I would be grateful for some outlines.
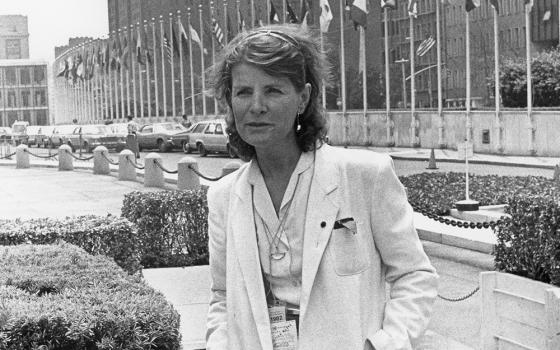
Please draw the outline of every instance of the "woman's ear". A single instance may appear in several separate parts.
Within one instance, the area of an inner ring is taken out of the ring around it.
[[[301,98],[301,102],[300,102],[298,111],[299,113],[303,113],[307,107],[308,104],[310,99],[312,87],[310,83],[306,83],[302,91],[300,96]]]

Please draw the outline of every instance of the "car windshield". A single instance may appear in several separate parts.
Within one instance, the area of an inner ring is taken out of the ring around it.
[[[12,129],[14,131],[12,132],[18,133],[22,133],[26,130],[26,126],[22,125],[14,125]]]
[[[82,129],[82,133],[85,134],[92,134],[96,135],[105,134],[107,133],[107,130],[105,126],[101,125],[96,125],[98,126],[84,126]]]
[[[168,131],[182,131],[187,130],[181,124],[171,123],[165,123],[157,125],[159,126],[158,129]]]

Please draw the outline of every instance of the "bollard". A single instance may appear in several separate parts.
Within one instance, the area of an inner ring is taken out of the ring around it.
[[[144,187],[164,187],[164,179],[163,170],[155,164],[154,160],[157,160],[161,165],[162,158],[159,154],[155,153],[149,153],[145,158],[144,167],[145,165],[144,172]]]
[[[73,159],[71,155],[72,150],[70,146],[65,144],[61,145],[58,149],[59,165],[58,167],[59,171],[74,170],[73,163]]]
[[[198,171],[198,165],[196,159],[192,157],[184,156],[178,163],[178,177],[177,188],[180,190],[197,190],[200,186],[200,180],[198,176],[194,171],[189,168],[189,165]]]
[[[126,159],[130,159],[133,162],[135,162],[135,156],[133,152],[127,149],[124,150],[119,153],[119,161],[118,180],[125,181],[136,181],[137,177],[136,170],[131,162]]]
[[[29,153],[27,153],[28,146],[24,144],[21,144],[16,147],[16,168],[18,169],[29,168],[30,166],[29,157]]]
[[[233,172],[239,169],[241,165],[240,163],[235,161],[230,161],[232,162],[228,162],[222,169],[222,176],[224,176]]]
[[[106,175],[110,174],[110,168],[109,161],[105,158],[109,156],[107,148],[103,146],[98,146],[93,150],[94,160],[94,166],[93,170],[94,174],[99,174]]]

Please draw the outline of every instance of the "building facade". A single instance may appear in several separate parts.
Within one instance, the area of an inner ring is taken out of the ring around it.
[[[0,126],[10,126],[16,121],[27,121],[32,125],[49,125],[48,81],[47,64],[46,62],[19,59],[15,60],[4,60],[0,61]]]
[[[29,37],[28,28],[27,17],[20,15],[0,15],[0,59],[29,59],[29,46],[28,41]]]

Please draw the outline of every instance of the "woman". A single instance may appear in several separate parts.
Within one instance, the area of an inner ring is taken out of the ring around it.
[[[437,276],[422,248],[413,225],[413,212],[406,199],[404,189],[395,174],[389,157],[371,152],[334,148],[322,143],[327,128],[318,103],[322,77],[327,77],[324,57],[316,38],[296,25],[264,27],[240,34],[227,45],[213,68],[212,84],[216,97],[227,104],[229,111],[227,119],[230,142],[248,163],[210,187],[208,195],[209,217],[209,243],[212,292],[208,316],[207,349],[275,349],[283,345],[282,349],[410,349],[413,341],[422,335],[427,325],[436,292]],[[391,298],[386,298],[385,282],[391,283]]]
[[[126,117],[128,118],[127,129],[128,133],[126,141],[127,148],[134,153],[136,158],[139,158],[139,147],[137,137],[137,133],[139,128],[138,124],[134,121],[134,116],[130,115]]]

